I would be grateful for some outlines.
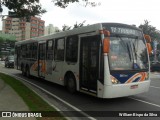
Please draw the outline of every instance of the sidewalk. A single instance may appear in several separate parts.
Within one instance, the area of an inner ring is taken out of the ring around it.
[[[19,96],[9,85],[5,84],[3,80],[0,79],[0,111],[1,111],[0,114],[2,114],[1,112],[6,111],[14,111],[12,112],[17,111],[29,111],[29,108],[28,107],[24,102],[20,96],[19,98]],[[0,117],[0,120],[36,120],[36,118],[22,118],[18,117],[12,118],[4,118]]]

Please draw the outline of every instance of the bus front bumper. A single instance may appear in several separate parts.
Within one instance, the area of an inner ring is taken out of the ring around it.
[[[148,81],[133,83],[127,84],[111,85],[104,85],[103,98],[113,98],[122,97],[134,95],[139,94],[145,92],[147,92],[149,89],[150,84],[150,80],[146,80]]]

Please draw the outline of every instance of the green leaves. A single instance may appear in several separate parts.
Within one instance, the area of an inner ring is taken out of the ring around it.
[[[10,10],[11,10],[16,13],[15,17],[21,17],[34,16],[39,15],[39,16],[47,12],[44,8],[43,9],[41,3],[40,5],[40,0],[1,0],[1,4],[5,6]],[[81,4],[86,7],[87,6],[89,5],[93,7],[97,6],[97,3],[93,2],[91,2],[88,0],[51,0],[55,5],[56,6],[63,8],[65,8],[71,3],[80,2],[78,3],[83,3],[85,4]]]
[[[66,8],[67,7],[69,3],[79,2],[79,0],[54,0],[51,2],[55,3],[55,5],[62,8]]]
[[[150,22],[148,20],[144,20],[144,24],[142,24],[138,27],[142,29],[144,34],[146,34],[150,35],[152,40],[160,40],[160,32],[158,32],[158,31],[155,26],[154,28],[153,26],[149,24]]]
[[[95,2],[89,2],[89,0],[52,0],[53,3],[57,6],[62,8],[66,8],[70,3],[74,3],[77,2],[82,3],[83,1],[84,5],[82,6],[86,6],[85,7],[89,5],[93,7],[97,6],[97,3]]]
[[[2,4],[6,6],[9,10],[13,10],[15,12],[16,16],[21,17],[31,16],[40,15],[44,14],[46,11],[46,10],[42,8],[41,3],[40,5],[39,0],[2,0]]]

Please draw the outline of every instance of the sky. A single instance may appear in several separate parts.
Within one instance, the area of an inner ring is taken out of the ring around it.
[[[77,23],[81,23],[86,20],[85,25],[103,22],[113,22],[139,26],[140,24],[144,24],[144,20],[148,20],[152,26],[156,27],[159,31],[160,29],[160,0],[88,0],[90,1],[94,1],[97,3],[97,7],[93,7],[89,6],[85,7],[84,8],[83,3],[72,3],[66,8],[65,9],[61,8],[55,6],[53,2],[50,2],[53,0],[40,0],[42,7],[46,9],[48,13],[42,14],[41,19],[45,21],[45,26],[52,24],[57,27],[61,29],[64,24],[69,26],[73,26],[77,21]],[[3,14],[7,14],[7,8],[3,7],[3,10],[4,8]],[[0,20],[0,29],[2,29],[2,23]]]

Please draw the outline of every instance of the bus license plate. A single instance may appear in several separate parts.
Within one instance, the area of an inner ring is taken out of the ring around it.
[[[134,89],[138,88],[138,85],[132,85],[130,88],[130,89]]]

